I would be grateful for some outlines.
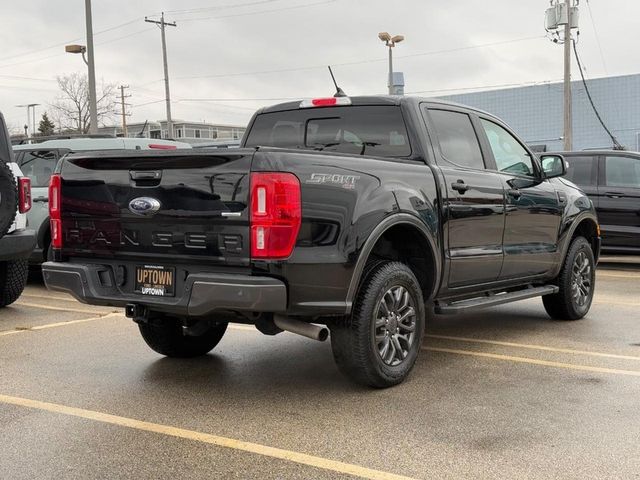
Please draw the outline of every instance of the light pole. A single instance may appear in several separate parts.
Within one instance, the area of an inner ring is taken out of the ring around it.
[[[36,124],[35,107],[41,105],[33,103],[31,104],[26,104],[16,105],[16,107],[27,107],[27,123],[25,126],[29,130],[31,136],[35,136]],[[25,134],[27,134],[27,130],[25,130]],[[33,107],[33,112],[30,111]]]
[[[97,101],[94,58],[93,39],[92,23],[91,4],[91,0],[85,0],[86,29],[87,41],[87,46],[79,45],[69,45],[65,46],[65,51],[73,54],[81,53],[84,61],[88,65],[89,106],[90,120],[89,129],[89,133],[96,134],[98,129],[97,106]],[[88,52],[88,59],[84,54]]]
[[[392,36],[387,32],[382,32],[378,34],[378,38],[385,43],[388,48],[388,59],[389,63],[388,82],[388,91],[389,95],[395,94],[393,82],[393,69],[392,48],[398,43],[402,42],[404,39],[404,35],[396,35]]]

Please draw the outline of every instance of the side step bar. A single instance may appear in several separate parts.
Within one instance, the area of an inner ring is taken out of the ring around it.
[[[499,305],[525,299],[558,293],[559,287],[552,285],[537,287],[532,287],[508,293],[491,294],[481,297],[474,298],[448,303],[435,304],[435,314],[456,314],[466,312],[477,309]]]

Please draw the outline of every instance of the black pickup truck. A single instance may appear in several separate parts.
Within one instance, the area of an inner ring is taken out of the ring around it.
[[[71,155],[61,161],[50,185],[51,226],[54,261],[42,265],[48,288],[69,292],[84,303],[125,307],[127,315],[137,322],[145,342],[158,353],[174,357],[205,355],[219,343],[229,322],[249,323],[269,335],[286,330],[324,341],[330,332],[333,353],[340,370],[359,383],[383,388],[400,382],[408,375],[419,353],[428,308],[439,314],[450,314],[540,296],[550,317],[569,320],[582,318],[590,308],[594,292],[595,268],[600,246],[599,228],[592,203],[577,186],[561,178],[566,168],[561,155],[538,158],[500,120],[484,112],[434,100],[406,97],[325,97],[264,108],[254,115],[239,149],[223,151],[113,152]]]

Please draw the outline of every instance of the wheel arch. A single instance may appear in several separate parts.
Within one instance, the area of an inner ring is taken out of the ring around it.
[[[433,235],[422,221],[413,215],[404,213],[398,213],[385,218],[374,228],[362,248],[355,266],[347,294],[348,314],[351,309],[364,274],[367,261],[373,256],[377,256],[383,259],[400,260],[407,264],[416,276],[423,291],[424,299],[429,300],[434,296],[439,283],[441,272],[441,259],[437,252],[437,244]]]

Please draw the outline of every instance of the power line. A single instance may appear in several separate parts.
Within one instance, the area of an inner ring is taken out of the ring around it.
[[[405,55],[399,55],[395,57],[400,59],[434,55],[483,48],[503,45],[521,42],[546,38],[545,36],[534,36],[500,41],[477,45],[472,45],[442,50],[421,52]],[[190,79],[219,78],[265,74],[282,73],[326,68],[326,62],[318,65],[267,70],[204,75],[197,75],[174,77],[179,80]],[[348,62],[336,63],[332,63],[332,66],[348,66],[387,61],[387,58],[377,58],[375,59],[368,59]],[[163,80],[159,79],[141,84],[140,88]]]
[[[601,59],[605,72],[608,76],[608,72],[600,40],[594,19],[589,0],[586,1],[592,26],[594,31],[594,35],[597,43]]]
[[[229,9],[246,7],[247,6],[253,6],[262,4],[271,3],[277,2],[282,0],[259,0],[261,1],[256,1],[239,4],[229,5],[223,5],[212,7],[206,7],[190,9],[176,10],[169,10],[164,13],[171,13],[169,14],[179,15],[193,13],[200,13],[205,11]]]
[[[235,14],[216,16],[198,18],[188,19],[182,19],[181,22],[189,22],[216,19],[249,16],[259,14],[278,12],[304,8],[332,3],[336,2],[338,0],[324,0],[324,1],[313,3],[295,6],[284,7],[276,9],[258,11],[254,12],[250,12]]]
[[[575,40],[572,40],[574,54],[577,62],[581,77],[584,88],[590,103],[595,114],[598,120],[606,132],[610,137],[616,150],[623,150],[624,148],[618,141],[616,138],[607,127],[601,117],[594,103],[588,88],[584,75],[582,67],[579,56],[577,51],[576,44]]]

